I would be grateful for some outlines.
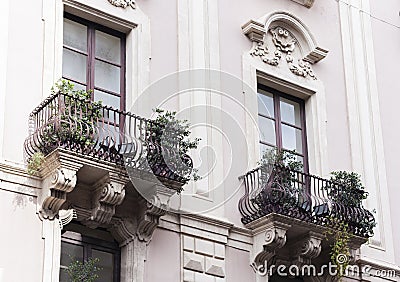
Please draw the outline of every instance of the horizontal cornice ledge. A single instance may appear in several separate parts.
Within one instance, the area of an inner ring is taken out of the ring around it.
[[[252,41],[255,42],[262,43],[266,32],[264,25],[264,24],[255,20],[251,20],[242,26],[242,30],[245,35]]]
[[[308,8],[311,8],[313,5],[315,1],[316,0],[291,0],[293,1]]]

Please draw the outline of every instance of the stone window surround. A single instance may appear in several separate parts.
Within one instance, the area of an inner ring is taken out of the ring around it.
[[[257,114],[257,97],[252,93],[257,93],[257,84],[259,83],[292,96],[301,98],[305,100],[306,129],[308,147],[309,169],[310,173],[321,175],[328,175],[327,131],[327,112],[325,98],[325,92],[323,82],[319,79],[310,79],[310,77],[298,77],[289,72],[279,71],[277,67],[263,62],[260,58],[252,56],[248,51],[244,52],[242,59],[245,102],[245,106],[255,117]],[[315,64],[326,56],[327,51],[317,45],[316,41],[305,25],[299,19],[287,12],[280,11],[265,15],[257,20],[251,20],[242,27],[244,33],[253,42],[254,46],[263,41],[264,36],[270,27],[277,23],[283,24],[285,28],[290,30],[295,34],[304,56],[303,60],[307,61],[311,64]],[[251,151],[249,157],[255,168],[260,157],[258,130],[254,127],[253,122],[250,118],[246,118],[246,128],[249,140],[254,140],[254,150]],[[273,52],[272,48],[269,52]]]

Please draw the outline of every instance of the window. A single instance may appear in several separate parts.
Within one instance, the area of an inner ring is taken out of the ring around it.
[[[72,81],[77,89],[93,90],[92,97],[94,101],[102,100],[104,104],[120,110],[125,110],[125,34],[85,20],[69,14],[65,14],[63,29],[63,59],[62,74],[63,78]]]
[[[258,90],[258,119],[260,134],[260,144],[261,156],[265,150],[276,148],[295,152],[297,159],[303,163],[305,172],[308,172],[307,147],[306,141],[305,118],[305,112],[304,101],[300,99],[286,95],[278,91],[259,85]]]
[[[100,277],[95,281],[104,282],[119,282],[120,262],[120,250],[117,243],[112,240],[106,240],[93,237],[84,236],[80,232],[70,231],[66,231],[62,236],[61,248],[60,275],[60,282],[65,282],[70,281],[66,270],[72,259],[81,261],[85,261],[90,258],[98,258],[99,260],[97,266],[101,268],[97,273]],[[94,230],[90,232],[97,232],[97,234],[102,235],[100,231]]]

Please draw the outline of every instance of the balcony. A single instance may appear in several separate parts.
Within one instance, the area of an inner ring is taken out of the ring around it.
[[[328,263],[330,255],[330,249],[333,239],[328,236],[329,232],[338,228],[338,222],[346,226],[350,237],[349,246],[352,251],[351,260],[355,257],[355,251],[373,235],[373,229],[375,222],[373,214],[362,206],[362,204],[345,197],[349,192],[349,187],[345,187],[340,183],[291,169],[283,165],[269,164],[252,170],[239,178],[244,181],[245,193],[239,202],[238,208],[242,216],[241,221],[245,226],[254,232],[254,264],[260,265],[278,254],[284,261],[289,262]],[[365,191],[354,189],[350,191],[354,195]]]
[[[144,234],[151,233],[159,217],[164,214],[170,197],[181,189],[188,181],[187,174],[192,170],[192,160],[188,155],[179,153],[179,144],[171,142],[165,146],[161,146],[154,130],[158,129],[158,135],[161,129],[156,122],[85,99],[73,94],[60,92],[50,95],[30,114],[29,123],[30,132],[24,144],[25,155],[28,161],[39,152],[46,157],[38,175],[43,180],[43,190],[40,199],[42,207],[41,212],[45,218],[56,218],[60,210],[74,209],[77,213],[78,220],[91,227],[101,226],[108,228],[121,218],[126,217],[126,211],[135,207],[143,212],[134,211],[142,225]],[[146,218],[150,218],[148,223],[152,226],[146,225]]]
[[[162,147],[154,139],[152,129],[156,127],[155,122],[135,115],[105,106],[98,106],[86,100],[77,98],[69,94],[57,93],[44,100],[31,114],[29,119],[30,133],[24,144],[27,159],[37,152],[47,155],[56,150],[63,150],[85,158],[110,164],[122,169],[128,167],[134,173],[140,173],[144,178],[148,172],[148,177],[154,174],[160,180],[171,188],[177,190],[189,180],[177,174],[164,162],[161,156],[172,155],[177,149]],[[192,168],[192,161],[189,156],[185,155],[182,160],[187,167]]]

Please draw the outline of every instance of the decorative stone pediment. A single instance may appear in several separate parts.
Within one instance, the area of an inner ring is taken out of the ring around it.
[[[134,9],[136,8],[136,5],[135,0],[108,0],[110,4],[111,4],[116,7],[120,7],[126,9],[124,8],[130,7]]]
[[[308,8],[311,8],[313,5],[315,1],[316,0],[291,0],[293,1],[304,6]]]
[[[253,57],[258,58],[268,65],[278,67],[286,62],[287,67],[294,75],[306,78],[317,79],[312,69],[311,65],[316,63],[326,57],[328,51],[322,48],[317,46],[310,35],[303,36],[299,30],[306,30],[300,23],[298,23],[303,29],[292,27],[288,15],[283,15],[286,17],[284,21],[277,20],[272,22],[267,27],[259,21],[252,20],[242,26],[243,33],[253,42],[253,46],[249,53]],[[297,19],[291,19],[295,24]],[[304,54],[302,52],[311,50]]]

